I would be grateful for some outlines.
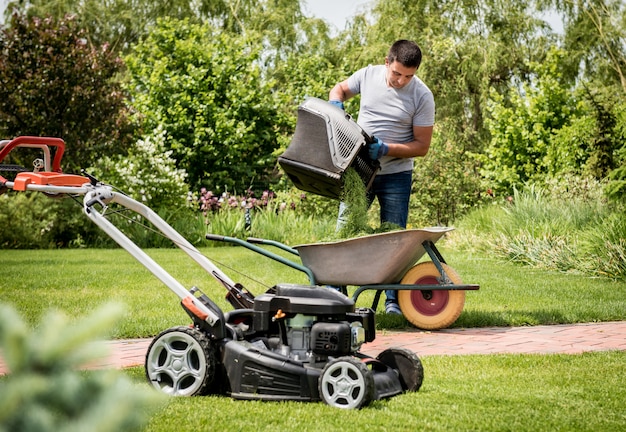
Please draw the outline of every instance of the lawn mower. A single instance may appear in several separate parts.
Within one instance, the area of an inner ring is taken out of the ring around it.
[[[0,192],[17,191],[37,191],[53,197],[81,196],[84,214],[165,284],[180,300],[181,305],[191,319],[192,325],[167,329],[155,337],[147,351],[145,365],[147,379],[158,390],[171,395],[227,394],[234,398],[275,401],[323,401],[333,407],[355,409],[368,405],[371,401],[419,390],[423,380],[423,366],[415,353],[401,348],[389,348],[374,358],[360,353],[360,346],[375,339],[375,315],[371,308],[356,308],[354,300],[332,289],[318,286],[290,284],[278,284],[256,298],[240,284],[235,282],[152,210],[143,204],[88,175],[63,174],[59,166],[65,148],[63,140],[46,137],[19,137],[12,140],[0,142],[0,172],[9,172],[11,179],[0,175]],[[185,288],[111,222],[107,216],[121,208],[132,211],[151,224],[226,288],[233,310],[225,312],[197,287]],[[31,171],[19,165],[1,165],[7,155],[17,147],[40,148],[43,157],[36,160]]]

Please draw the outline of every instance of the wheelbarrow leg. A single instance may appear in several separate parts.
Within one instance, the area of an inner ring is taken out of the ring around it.
[[[422,244],[441,276],[441,284],[450,284],[451,282],[444,269],[442,265],[447,263],[433,242],[429,241],[422,242]]]
[[[372,305],[372,310],[376,311],[380,300],[381,295],[383,291],[381,290],[376,290],[376,291]]]

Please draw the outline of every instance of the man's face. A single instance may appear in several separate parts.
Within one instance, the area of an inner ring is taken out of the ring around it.
[[[407,67],[396,61],[389,63],[388,58],[385,59],[385,64],[387,68],[387,85],[393,88],[400,89],[407,85],[412,79],[417,71],[417,67]]]

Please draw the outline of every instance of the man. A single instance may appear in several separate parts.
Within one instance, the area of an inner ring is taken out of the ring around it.
[[[415,75],[421,63],[422,57],[421,49],[414,41],[398,40],[390,48],[384,65],[369,66],[357,71],[346,80],[335,85],[329,93],[329,102],[343,108],[343,102],[358,94],[361,95],[360,108],[357,122],[370,136],[374,136],[375,142],[369,145],[369,153],[372,158],[380,161],[381,169],[368,193],[368,203],[371,204],[376,197],[379,202],[381,223],[388,222],[406,228],[408,215],[414,157],[425,156],[429,150],[434,123],[435,105],[432,93],[426,85]],[[397,292],[389,289],[386,293],[386,313],[401,314],[397,301]],[[340,205],[340,222],[342,212],[344,207]]]

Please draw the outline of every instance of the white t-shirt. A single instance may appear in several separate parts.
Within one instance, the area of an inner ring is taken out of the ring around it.
[[[354,94],[361,94],[360,109],[357,122],[369,135],[373,135],[388,143],[404,143],[414,141],[413,126],[421,126],[428,127],[434,125],[435,109],[434,98],[432,92],[419,78],[415,77],[407,85],[400,89],[396,89],[387,85],[386,78],[387,69],[385,65],[370,65],[356,72],[348,78],[348,88]],[[385,156],[380,159],[381,165],[381,174],[389,174],[412,170],[413,164],[413,158],[397,158]]]

